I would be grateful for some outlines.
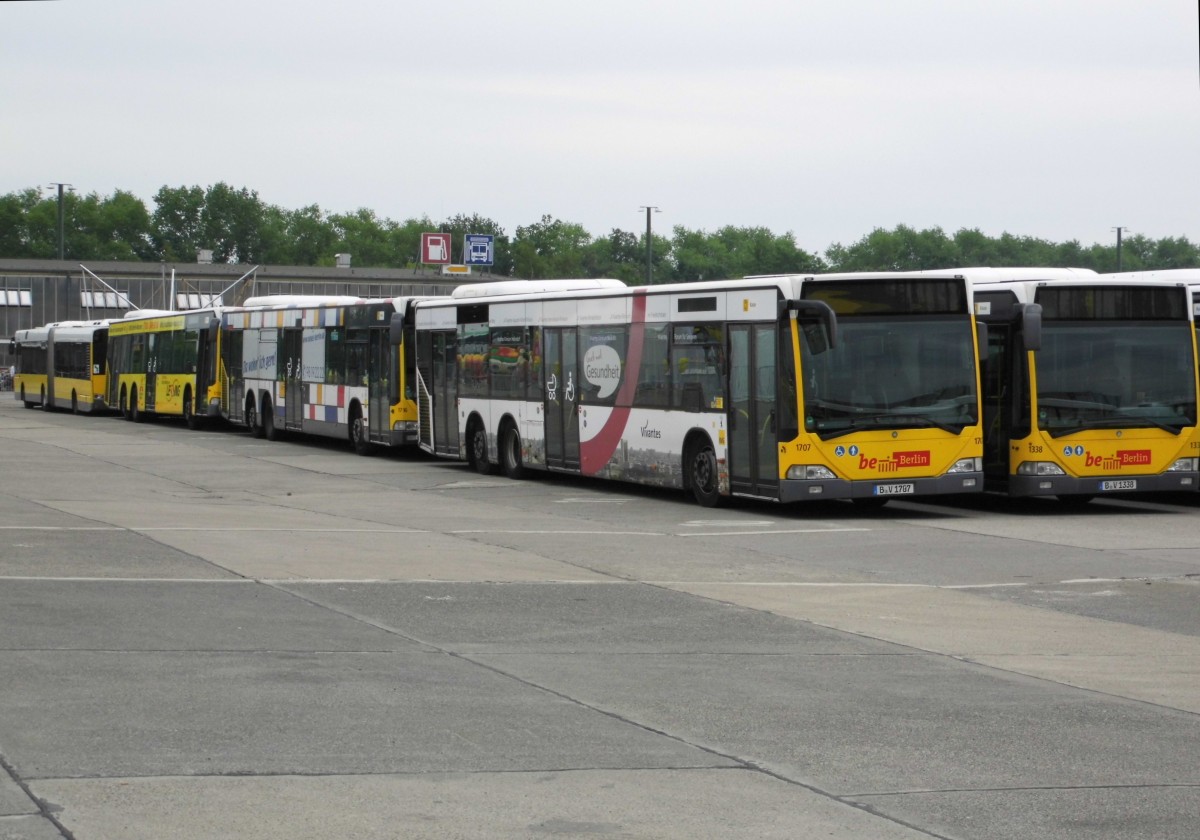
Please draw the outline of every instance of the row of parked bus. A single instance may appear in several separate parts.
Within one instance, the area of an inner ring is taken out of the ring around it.
[[[191,428],[220,419],[272,440],[291,432],[344,438],[361,454],[380,446],[410,446],[517,478],[534,469],[609,478],[688,491],[706,507],[732,495],[773,500],[845,499],[878,506],[890,499],[992,491],[1079,503],[1106,493],[1195,490],[1200,486],[1196,314],[1200,309],[1200,270],[1108,275],[1075,269],[955,269],[926,272],[767,276],[712,282],[628,288],[616,280],[507,281],[462,286],[446,297],[371,299],[296,296],[251,298],[242,305],[183,312],[134,312],[120,320],[52,324],[15,335],[15,397],[29,407],[118,412],[135,423],[150,415],[180,416]]]

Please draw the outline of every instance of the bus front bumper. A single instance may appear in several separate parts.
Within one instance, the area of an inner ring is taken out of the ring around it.
[[[1009,477],[1007,494],[1012,497],[1023,497],[1073,495],[1102,495],[1111,493],[1134,492],[1191,492],[1200,489],[1200,473],[1189,471],[1179,471],[1160,474],[1113,476],[1077,477],[1069,476],[1032,476],[1014,475]]]
[[[854,499],[858,498],[901,499],[928,496],[970,494],[983,492],[983,472],[965,472],[947,475],[917,478],[881,480],[807,480],[785,479],[780,482],[779,498],[781,502],[814,501],[824,499]]]

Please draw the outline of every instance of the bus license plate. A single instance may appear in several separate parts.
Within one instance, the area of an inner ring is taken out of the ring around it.
[[[906,483],[902,484],[894,484],[876,485],[874,489],[874,494],[878,496],[889,495],[898,495],[913,494],[915,491],[915,485],[911,483]]]
[[[1100,491],[1118,491],[1135,490],[1137,487],[1137,480],[1120,480],[1102,481],[1100,487]]]

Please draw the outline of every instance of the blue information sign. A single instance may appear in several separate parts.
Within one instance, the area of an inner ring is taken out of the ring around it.
[[[466,234],[465,239],[463,261],[465,265],[482,265],[489,266],[494,264],[494,236],[489,234]]]

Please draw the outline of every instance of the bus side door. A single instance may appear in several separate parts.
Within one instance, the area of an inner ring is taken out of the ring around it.
[[[575,470],[580,469],[580,444],[578,408],[577,327],[554,328],[546,327],[543,335],[545,355],[543,362],[545,414],[546,459],[548,467]]]
[[[369,426],[368,435],[370,440],[385,441],[389,439],[391,424],[391,404],[389,398],[389,381],[391,377],[398,374],[398,365],[394,363],[398,350],[389,343],[389,332],[387,327],[370,329],[369,348],[369,382],[368,402]]]
[[[304,413],[304,399],[305,387],[302,374],[303,367],[302,362],[303,330],[299,327],[286,327],[281,332],[280,377],[284,379],[285,429],[301,430]]]

